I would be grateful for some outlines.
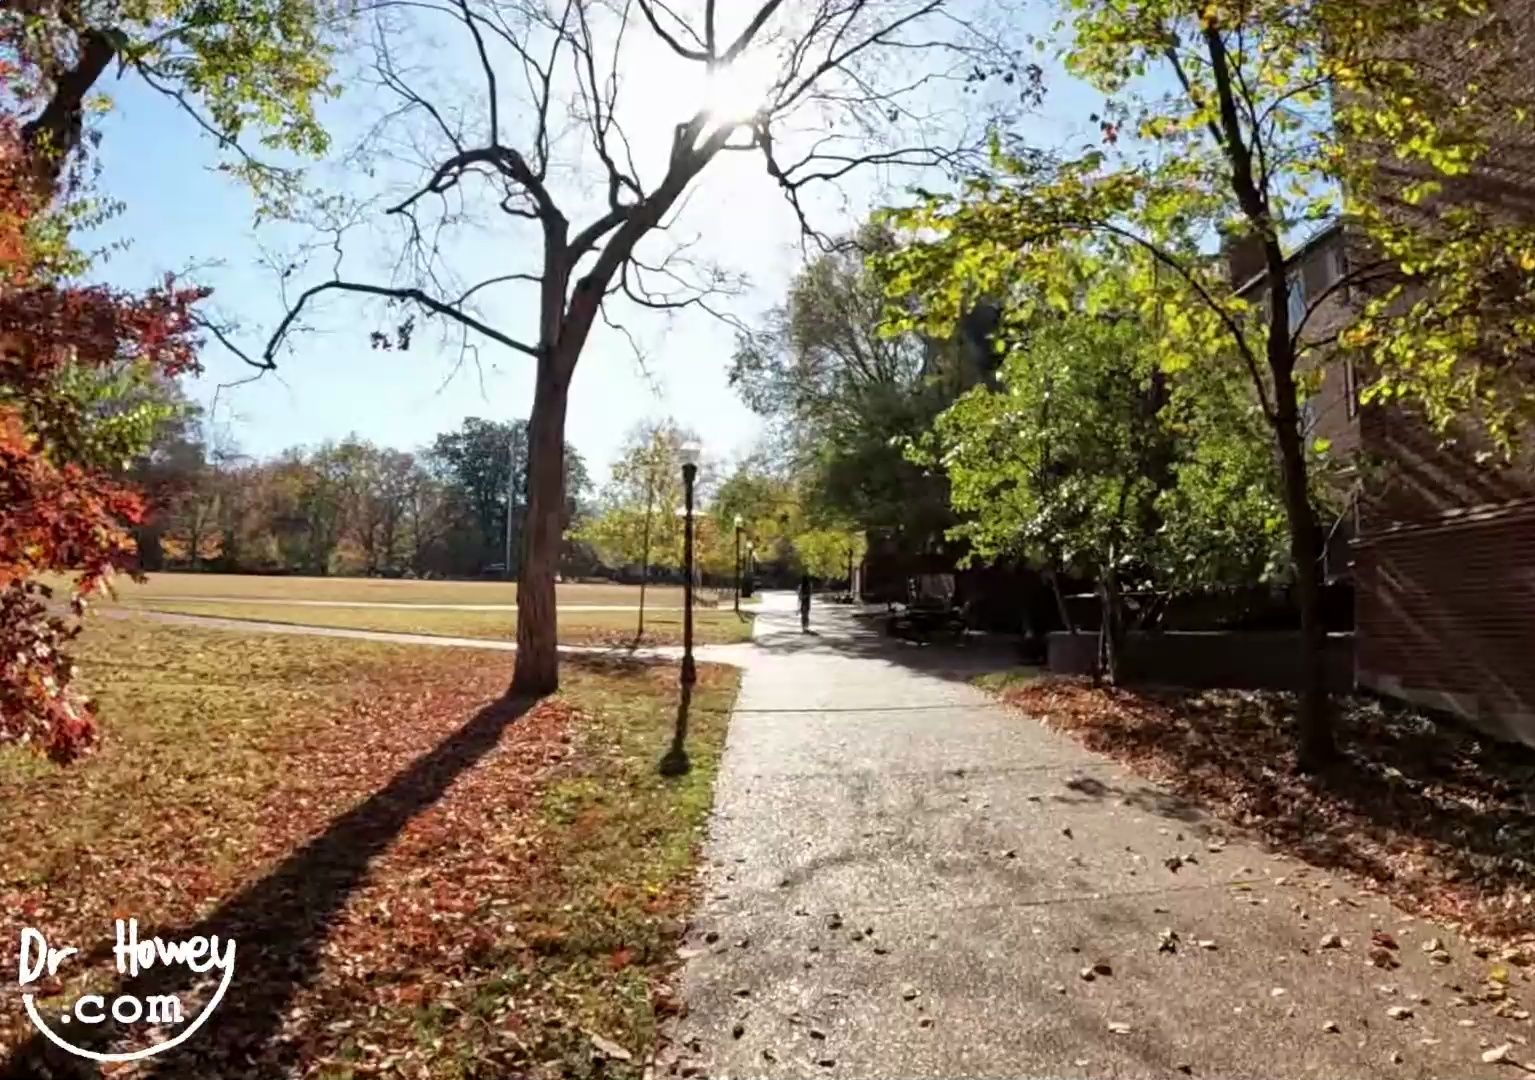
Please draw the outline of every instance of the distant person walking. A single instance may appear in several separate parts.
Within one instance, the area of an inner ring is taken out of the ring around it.
[[[802,632],[808,633],[812,590],[811,579],[808,574],[803,574],[798,593],[799,609]]]

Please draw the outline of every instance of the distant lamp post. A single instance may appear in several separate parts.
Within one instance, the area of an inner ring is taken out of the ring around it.
[[[735,543],[735,591],[734,610],[739,615],[742,590],[742,551],[741,547],[744,522],[743,516],[737,513],[734,517]]]
[[[681,682],[690,687],[696,680],[696,669],[693,654],[694,551],[694,486],[702,447],[697,442],[690,440],[680,446],[685,497],[684,542],[685,600],[684,611],[684,651],[681,670]]]

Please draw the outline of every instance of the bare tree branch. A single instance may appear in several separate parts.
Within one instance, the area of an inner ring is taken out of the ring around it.
[[[286,337],[291,326],[311,299],[320,294],[330,291],[343,291],[385,297],[396,300],[413,302],[433,313],[452,319],[501,344],[535,358],[541,355],[540,350],[493,328],[460,308],[432,297],[417,288],[399,288],[339,280],[331,280],[309,288],[300,295],[271,336],[263,353],[264,366],[275,367],[275,355]]]

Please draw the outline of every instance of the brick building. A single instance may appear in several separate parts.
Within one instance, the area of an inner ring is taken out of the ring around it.
[[[1321,437],[1331,444],[1323,485],[1338,517],[1328,522],[1327,579],[1353,583],[1355,600],[1355,681],[1358,686],[1459,715],[1491,733],[1535,745],[1535,458],[1501,465],[1472,428],[1438,436],[1406,407],[1360,403],[1368,375],[1345,358],[1326,365],[1319,389],[1303,406],[1307,443]],[[1291,256],[1290,304],[1297,315],[1348,272],[1348,246],[1343,229],[1335,225],[1312,238]],[[1305,327],[1308,339],[1327,340],[1352,317],[1349,289],[1337,288],[1318,308]],[[1249,252],[1227,252],[1234,279],[1242,281]],[[1248,277],[1237,291],[1261,297],[1260,282]]]
[[[1353,568],[1356,591],[1356,681],[1362,686],[1456,713],[1490,732],[1535,745],[1535,452],[1512,465],[1500,465],[1474,427],[1466,426],[1442,440],[1402,409],[1366,407],[1357,414],[1359,476]],[[1473,206],[1495,221],[1535,222],[1535,155],[1527,125],[1514,118],[1535,103],[1529,75],[1535,60],[1535,0],[1494,0],[1484,18],[1451,24],[1407,45],[1425,73],[1453,96],[1474,86],[1495,109],[1481,131],[1489,147],[1481,162],[1466,175],[1446,183],[1442,196],[1418,206],[1387,202],[1388,208],[1431,234],[1446,203]],[[1535,366],[1528,365],[1511,378],[1535,380]]]

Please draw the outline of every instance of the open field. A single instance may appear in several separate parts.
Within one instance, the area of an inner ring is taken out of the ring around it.
[[[320,600],[382,603],[515,605],[517,588],[515,582],[489,581],[438,581],[368,578],[279,576],[165,572],[150,574],[143,585],[121,575],[114,579],[118,602],[127,604],[194,597],[277,600]],[[638,602],[639,586],[608,584],[559,584],[556,591],[560,604],[634,605]],[[684,600],[682,587],[674,585],[652,585],[646,589],[647,605],[680,606]],[[699,596],[701,602],[722,595],[729,601],[729,591],[703,590]],[[68,580],[60,576],[49,580],[54,586],[67,588]]]
[[[149,610],[257,621],[502,640],[515,637],[515,610],[470,611],[409,607],[336,607],[230,601],[148,600],[129,605]],[[559,641],[566,645],[626,645],[635,643],[637,612],[590,610],[575,607],[559,609]],[[694,641],[701,644],[727,644],[750,640],[753,616],[745,613],[738,615],[729,609],[695,609]],[[670,645],[682,643],[683,612],[675,609],[647,610],[642,645]]]
[[[677,707],[675,667],[567,658],[560,695],[518,708],[496,700],[506,673],[474,653],[336,640],[255,637],[105,619],[93,625],[79,649],[83,675],[100,698],[103,744],[93,757],[64,770],[12,749],[0,755],[0,907],[81,952],[41,987],[45,1014],[87,991],[181,994],[193,1016],[198,993],[148,977],[117,987],[110,949],[113,918],[136,916],[143,937],[215,932],[238,940],[237,974],[209,1025],[183,1047],[155,1059],[164,1076],[300,1075],[338,1079],[362,1075],[585,1075],[605,1055],[604,1076],[638,1076],[647,1057],[690,895],[691,868],[738,677],[733,669],[701,664],[690,715],[691,773],[662,780],[655,766],[670,741]],[[0,1075],[41,1075],[42,1046],[18,1008],[0,1011]]]

